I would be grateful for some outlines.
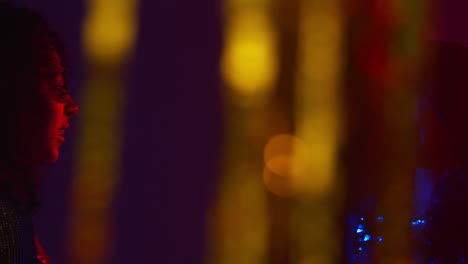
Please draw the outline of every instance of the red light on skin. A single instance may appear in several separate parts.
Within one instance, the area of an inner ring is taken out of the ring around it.
[[[64,137],[59,135],[58,138],[58,140],[59,144],[63,144],[65,141]]]
[[[50,264],[52,263],[45,252],[37,237],[35,235],[35,245],[37,253],[37,258],[41,264]]]

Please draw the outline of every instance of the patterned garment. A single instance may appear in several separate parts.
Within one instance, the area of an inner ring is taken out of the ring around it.
[[[51,264],[35,235],[34,235],[31,215],[28,211],[13,200],[2,197],[0,200],[0,264]]]

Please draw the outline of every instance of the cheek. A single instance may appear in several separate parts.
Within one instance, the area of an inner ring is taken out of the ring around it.
[[[63,123],[63,117],[64,117],[63,113],[64,109],[63,108],[63,104],[53,103],[48,106],[41,119],[42,132],[43,132],[45,137],[44,139],[46,144],[51,145],[51,143],[54,148],[57,141],[57,134],[60,128]]]
[[[50,163],[54,162],[57,158],[58,152],[58,138],[57,133],[62,123],[63,113],[63,104],[47,101],[40,104],[30,105],[31,107],[25,111],[22,128],[22,136],[20,140],[20,151],[25,158],[33,163],[39,164]]]
[[[60,127],[64,117],[64,104],[61,104],[54,102],[48,108],[46,119],[47,119],[50,127],[56,129],[57,129],[56,133]]]
[[[32,105],[26,112],[25,121],[29,127],[39,135],[44,133],[48,133],[49,131],[54,129],[58,126],[60,126],[63,110],[63,106],[57,103],[51,102],[43,102],[43,103]]]

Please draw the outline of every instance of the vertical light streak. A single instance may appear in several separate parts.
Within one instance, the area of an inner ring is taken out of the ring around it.
[[[124,103],[124,90],[120,79],[121,71],[132,48],[135,40],[137,0],[88,0],[88,11],[84,22],[82,34],[84,55],[86,59],[88,76],[81,94],[80,130],[78,139],[76,157],[74,164],[75,177],[72,192],[72,207],[68,249],[69,257],[68,263],[81,264],[99,264],[108,262],[107,258],[111,255],[113,238],[112,221],[109,209],[119,177],[121,147],[122,137],[121,120]]]
[[[300,12],[299,45],[296,99],[296,135],[303,140],[307,146],[309,154],[305,157],[296,161],[304,171],[304,177],[300,177],[303,191],[298,199],[293,213],[291,226],[296,246],[293,250],[300,264],[318,263],[325,264],[339,262],[341,242],[340,238],[339,221],[335,218],[341,208],[342,179],[338,178],[338,166],[337,153],[341,138],[341,119],[340,94],[342,59],[343,19],[340,0],[301,0]]]
[[[226,83],[233,91],[233,98],[239,97],[238,103],[246,104],[266,99],[269,92],[272,90],[277,72],[276,43],[276,36],[269,13],[268,6],[268,1],[263,0],[243,1],[235,1],[231,0],[226,3],[225,14],[226,12],[225,45],[222,60],[222,74]]]
[[[208,253],[209,263],[218,264],[255,264],[264,263],[268,230],[267,205],[265,190],[262,179],[263,164],[261,162],[265,133],[269,133],[269,125],[264,116],[268,111],[268,95],[274,88],[277,71],[276,44],[276,37],[270,14],[271,3],[267,0],[225,0],[224,4],[225,20],[225,40],[224,49],[221,60],[221,73],[225,82],[226,128],[223,167],[224,171],[219,184],[217,200],[213,206],[213,213],[208,221],[208,228],[211,233],[210,249]]]
[[[388,23],[389,27],[388,31],[390,43],[389,64],[389,73],[392,78],[389,83],[389,89],[384,94],[385,102],[384,106],[386,130],[384,138],[387,154],[383,168],[382,186],[384,186],[379,194],[380,202],[377,209],[379,214],[387,214],[392,218],[377,229],[379,233],[388,238],[385,244],[376,251],[375,263],[386,262],[413,263],[413,248],[410,231],[408,227],[411,220],[413,202],[412,196],[415,174],[416,147],[415,136],[417,132],[414,117],[416,111],[415,92],[419,85],[419,77],[423,52],[423,38],[426,14],[425,0],[408,2],[399,0],[389,0],[391,19]]]

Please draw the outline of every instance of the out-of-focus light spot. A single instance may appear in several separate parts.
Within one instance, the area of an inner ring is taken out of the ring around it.
[[[222,73],[225,80],[233,89],[243,96],[263,96],[271,89],[276,78],[277,70],[276,41],[275,33],[266,12],[261,9],[248,9],[243,12],[238,12],[232,15],[227,27],[226,38],[226,44],[222,60]]]
[[[382,242],[383,240],[383,238],[382,237],[378,237],[378,242]]]
[[[291,196],[297,194],[298,190],[297,186],[294,182],[294,177],[292,171],[292,162],[290,156],[281,156],[273,159],[268,162],[264,169],[263,174],[263,179],[264,183],[268,190],[278,196],[283,197]]]
[[[384,217],[379,217],[376,219],[380,222],[382,222],[384,219]]]
[[[358,229],[357,228],[356,233],[360,233],[364,231],[363,229]]]
[[[361,247],[359,247],[358,250],[361,251],[364,249]]]
[[[285,134],[280,134],[270,138],[265,146],[264,151],[264,162],[267,163],[272,159],[278,156],[296,156],[300,155],[303,156],[307,155],[308,150],[306,145],[304,141],[298,137],[293,135]]]
[[[282,134],[271,138],[264,148],[264,155],[265,167],[263,175],[265,185],[271,192],[279,196],[289,196],[294,195],[302,191],[305,176],[304,171],[304,163],[306,159],[307,148],[304,142],[300,139],[292,135]]]
[[[219,245],[215,245],[222,248],[220,256],[221,260],[212,263],[225,263],[231,261],[234,263],[242,263],[242,261],[246,261],[250,263],[263,263],[263,255],[267,244],[269,220],[265,200],[266,199],[263,187],[263,183],[258,179],[258,175],[247,166],[240,165],[231,172],[233,177],[236,181],[230,181],[231,185],[225,185],[222,190],[219,202],[219,218],[216,224],[209,223],[209,228],[213,228],[214,233],[220,236]],[[243,252],[242,256],[239,256],[239,252]]]
[[[296,99],[298,127],[297,125],[297,133],[310,147],[313,155],[308,163],[306,174],[311,175],[307,184],[307,193],[311,196],[319,197],[328,194],[336,185],[336,172],[339,168],[337,161],[337,152],[341,139],[341,122],[340,93],[342,58],[342,25],[341,8],[338,1],[328,1],[314,4],[308,1],[304,1],[301,9],[302,21],[300,28],[299,69],[297,76],[297,94]]]
[[[123,58],[129,50],[135,40],[136,32],[136,14],[137,0],[88,0],[88,13],[84,23],[83,33],[84,48],[90,53],[92,58],[102,62],[114,62]]]
[[[414,226],[423,225],[427,222],[424,220],[419,219],[412,222],[413,227]]]
[[[293,2],[287,7],[299,11],[294,16],[298,18],[297,39],[291,42],[284,38],[284,43],[294,44],[297,40],[297,49],[293,49],[297,57],[296,63],[297,71],[293,74],[295,87],[294,98],[294,133],[305,143],[307,152],[299,161],[302,176],[300,177],[300,195],[297,196],[301,201],[296,212],[302,211],[300,215],[313,217],[304,222],[303,226],[310,226],[309,230],[320,226],[320,232],[299,233],[303,230],[298,230],[297,241],[301,241],[296,254],[301,254],[323,258],[323,261],[312,262],[324,264],[339,263],[338,253],[341,249],[341,235],[339,229],[328,220],[334,219],[343,205],[343,198],[344,182],[339,179],[338,171],[340,170],[337,153],[340,143],[339,137],[341,130],[339,119],[341,115],[339,109],[341,77],[339,71],[342,59],[340,52],[342,48],[341,33],[339,25],[342,21],[340,11],[344,10],[341,1],[332,0],[320,1],[298,0],[300,1],[272,1],[284,3]],[[290,36],[289,32],[297,32],[289,26],[294,24],[289,22],[284,35],[286,39]],[[315,216],[321,216],[331,224],[324,225],[320,218]],[[312,248],[320,248],[320,250],[309,250]],[[330,21],[334,24],[329,27]]]
[[[274,174],[263,174],[265,176],[271,177],[275,175],[282,177],[280,181],[292,183],[290,185],[292,194],[303,193],[307,191],[314,190],[320,192],[329,184],[328,180],[320,176],[322,169],[309,171],[311,165],[329,155],[326,153],[331,150],[325,145],[317,144],[314,153],[310,152],[311,147],[303,140],[296,136],[285,134],[281,134],[271,138],[266,145],[264,151],[264,159],[267,169]],[[313,173],[318,173],[318,176]]]
[[[363,224],[359,224],[358,227],[358,228],[363,229],[365,226]]]
[[[87,11],[82,29],[83,53],[86,59],[88,71],[81,95],[82,109],[80,113],[81,124],[76,153],[75,169],[77,174],[74,180],[71,201],[73,209],[69,218],[71,223],[68,248],[70,254],[67,262],[72,264],[83,263],[91,264],[106,263],[114,246],[111,236],[113,226],[110,208],[116,185],[119,179],[121,146],[122,137],[120,119],[123,115],[123,88],[121,84],[121,70],[127,60],[135,40],[137,9],[138,0],[87,0]]]
[[[367,235],[364,235],[363,241],[369,241],[371,238],[371,236],[366,234]]]
[[[364,221],[364,217],[361,217],[360,220],[363,221]]]

